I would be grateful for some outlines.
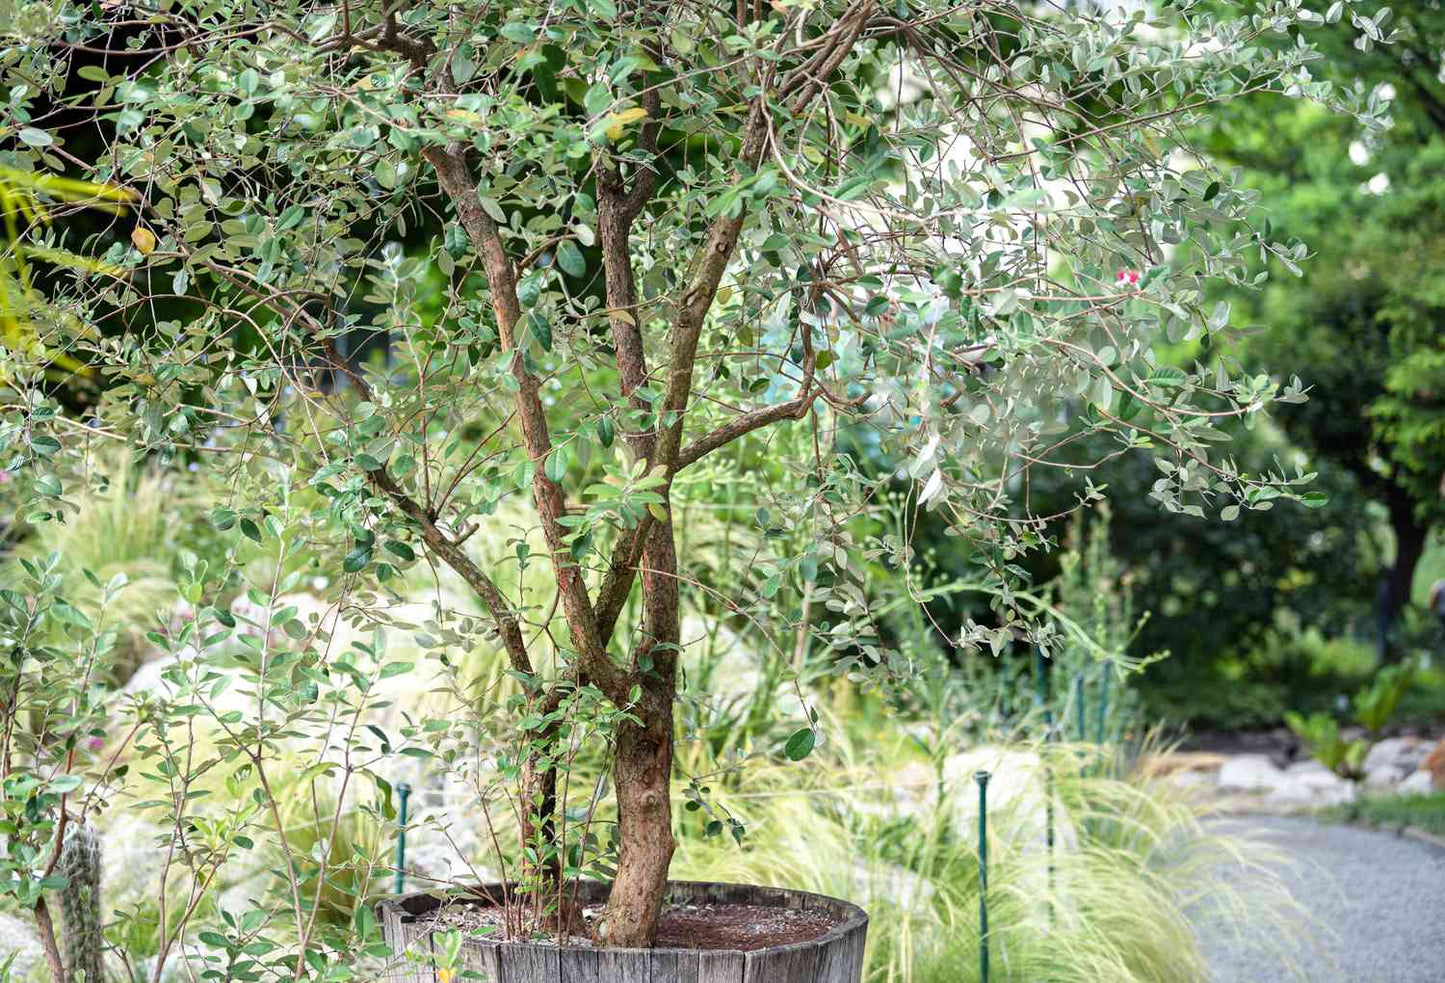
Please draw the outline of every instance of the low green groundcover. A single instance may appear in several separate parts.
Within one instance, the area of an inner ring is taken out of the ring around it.
[[[1437,793],[1370,799],[1350,807],[1333,807],[1325,812],[1330,818],[1345,819],[1347,810],[1353,808],[1355,812],[1354,818],[1369,825],[1395,828],[1406,826],[1418,828],[1438,836],[1445,836],[1445,791]]]

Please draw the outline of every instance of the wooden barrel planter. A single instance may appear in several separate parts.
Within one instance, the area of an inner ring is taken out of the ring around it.
[[[773,888],[694,882],[669,882],[669,906],[747,906],[787,909],[790,915],[828,926],[811,940],[751,949],[675,947],[628,949],[559,945],[549,942],[499,942],[486,937],[469,937],[463,942],[455,983],[469,970],[488,983],[861,983],[868,917],[861,907],[812,893]],[[376,907],[388,944],[396,954],[384,979],[391,983],[444,983],[432,958],[433,935],[450,927],[434,920],[439,908],[486,902],[416,893],[380,902]],[[605,902],[608,885],[589,882],[578,886],[578,901],[586,907]],[[484,897],[502,897],[501,885],[487,885],[478,890]],[[421,958],[400,958],[405,950]]]

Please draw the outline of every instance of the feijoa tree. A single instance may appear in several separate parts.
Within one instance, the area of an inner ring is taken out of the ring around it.
[[[875,441],[916,481],[916,506],[935,511],[975,544],[995,599],[995,623],[967,627],[962,643],[997,646],[1023,632],[1047,648],[1051,631],[1017,595],[1016,556],[1049,543],[1048,519],[1029,508],[1028,477],[1034,468],[1073,468],[1091,500],[1079,434],[1111,434],[1118,452],[1152,453],[1160,472],[1151,494],[1167,510],[1228,515],[1300,493],[1301,474],[1239,474],[1215,424],[1302,395],[1298,383],[1157,364],[1154,346],[1190,338],[1228,339],[1228,308],[1201,306],[1207,282],[1240,279],[1246,250],[1293,251],[1241,226],[1252,198],[1178,145],[1180,128],[1224,101],[1265,89],[1324,99],[1330,90],[1309,78],[1310,48],[1260,43],[1309,23],[1295,2],[1264,3],[1246,19],[1216,19],[1191,2],[1125,12],[1105,5],[789,0],[727,4],[609,0],[426,3],[178,1],[152,9],[18,2],[5,30],[4,156],[12,166],[114,184],[134,194],[134,209],[105,226],[33,223],[28,234],[100,263],[47,277],[37,344],[6,351],[6,466],[31,482],[34,521],[65,514],[64,455],[81,441],[116,440],[157,455],[187,456],[226,477],[231,497],[214,519],[235,537],[297,537],[338,580],[377,591],[415,562],[450,568],[475,594],[526,695],[513,709],[529,753],[517,772],[531,875],[552,882],[573,870],[555,844],[559,737],[582,707],[607,706],[618,845],[614,886],[597,934],[620,946],[652,941],[673,849],[674,709],[678,683],[680,593],[694,584],[673,527],[677,478],[719,449],[798,425]],[[814,536],[784,567],[806,568],[820,632],[840,671],[905,673],[872,626],[855,560],[902,546],[864,539],[847,521],[878,485],[822,440],[783,465],[801,476],[793,521]],[[468,552],[467,537],[513,499],[526,497],[546,547],[556,598],[520,598]],[[89,367],[62,398],[45,369],[62,354]],[[351,357],[361,336],[383,337],[385,356]],[[798,758],[813,747],[808,733],[787,748]]]

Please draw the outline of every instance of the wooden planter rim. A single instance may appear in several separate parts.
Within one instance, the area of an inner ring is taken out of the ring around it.
[[[494,983],[859,983],[863,968],[868,917],[864,910],[848,902],[809,892],[757,886],[689,881],[669,881],[668,896],[676,904],[737,904],[823,912],[836,922],[815,939],[750,950],[659,947],[648,949],[561,945],[549,942],[513,942],[487,937],[465,939],[459,953],[462,968]],[[441,976],[428,958],[434,952],[433,929],[420,918],[445,904],[447,891],[421,892],[383,900],[375,906],[389,945],[398,956],[408,949],[423,961],[396,959],[383,976],[390,983],[436,983]],[[577,902],[592,906],[605,900],[609,884],[584,881],[577,886]],[[476,900],[502,896],[502,884],[485,884],[473,889]]]

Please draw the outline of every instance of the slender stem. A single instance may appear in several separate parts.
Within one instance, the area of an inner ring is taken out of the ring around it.
[[[978,771],[974,777],[978,787],[978,851],[979,865],[980,971],[982,983],[989,983],[989,938],[987,897],[988,865],[987,814],[987,787],[991,774],[986,771]]]
[[[57,942],[54,923],[45,899],[42,894],[36,901],[34,912],[41,943],[52,980],[56,983],[69,983],[69,978],[63,965]]]

